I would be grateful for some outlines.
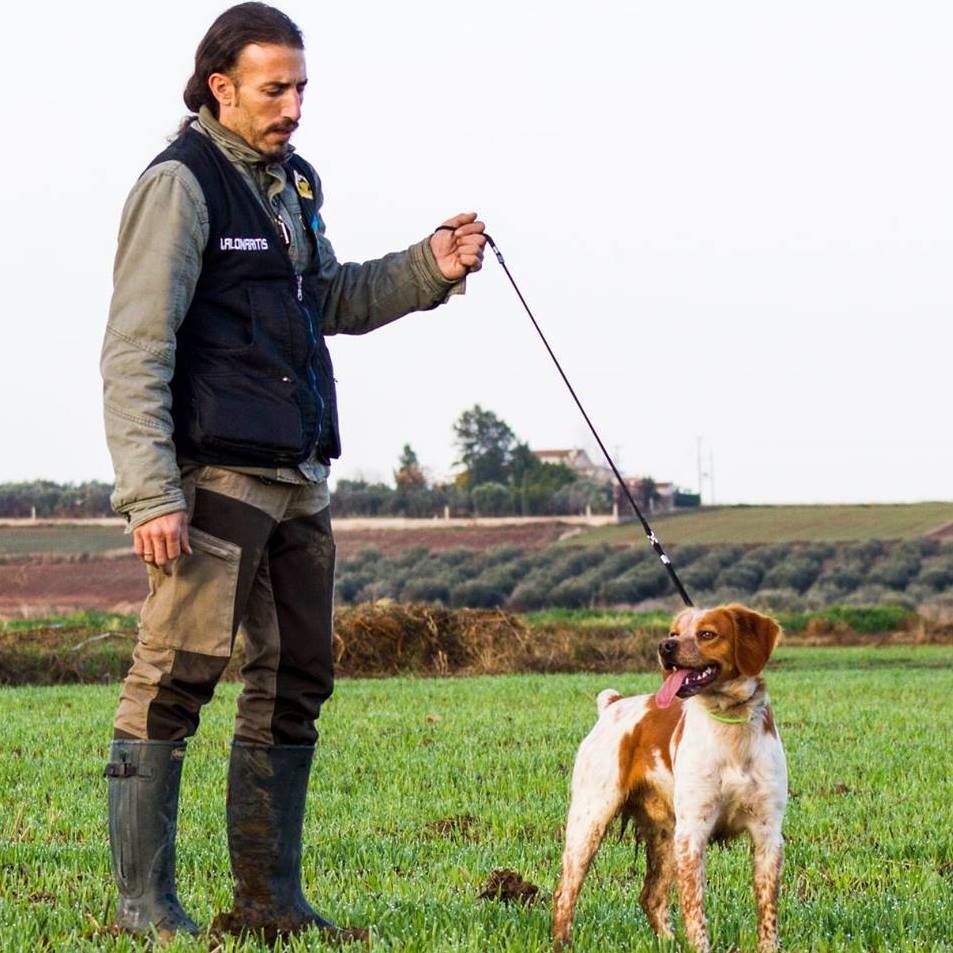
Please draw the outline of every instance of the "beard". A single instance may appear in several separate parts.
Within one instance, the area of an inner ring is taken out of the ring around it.
[[[270,159],[277,161],[283,160],[290,156],[294,151],[290,136],[298,127],[297,123],[288,124],[284,123],[279,123],[266,128],[259,137],[255,146],[257,150]],[[290,138],[274,143],[269,142],[267,138],[271,133],[288,133]]]

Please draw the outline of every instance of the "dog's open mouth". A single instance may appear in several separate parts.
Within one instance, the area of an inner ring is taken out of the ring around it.
[[[675,697],[687,698],[697,693],[716,680],[719,670],[718,664],[710,663],[702,668],[696,669],[673,666],[668,666],[665,681],[655,696],[656,705],[660,708],[667,708]]]

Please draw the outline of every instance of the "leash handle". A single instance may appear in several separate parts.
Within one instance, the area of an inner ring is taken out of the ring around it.
[[[694,604],[680,580],[669,557],[665,552],[660,541],[643,515],[634,498],[581,402],[508,268],[502,254],[490,235],[484,231],[484,236],[512,286],[577,406],[621,488],[632,507],[642,526],[648,540],[686,606],[692,607]],[[442,224],[433,231],[444,230],[454,232],[456,228]]]

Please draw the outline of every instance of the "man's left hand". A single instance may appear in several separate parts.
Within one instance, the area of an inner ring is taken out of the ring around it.
[[[477,219],[476,213],[462,213],[441,224],[453,230],[442,228],[434,233],[430,238],[431,248],[441,273],[447,280],[458,281],[471,272],[479,271],[482,266],[485,242],[485,224]]]

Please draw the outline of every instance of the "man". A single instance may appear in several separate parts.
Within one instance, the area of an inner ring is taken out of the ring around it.
[[[124,207],[114,276],[115,284],[102,358],[106,431],[117,477],[113,505],[129,519],[136,554],[146,562],[150,583],[133,662],[122,689],[109,765],[109,824],[114,873],[121,893],[116,926],[126,931],[170,934],[198,929],[176,897],[174,862],[179,783],[186,744],[229,659],[239,624],[245,631],[245,662],[229,768],[227,824],[235,891],[233,911],[217,918],[218,929],[280,935],[314,925],[348,939],[363,932],[337,930],[308,906],[300,885],[301,837],[306,791],[317,735],[313,724],[332,689],[331,623],[334,547],[328,511],[327,466],[340,452],[333,372],[324,337],[336,333],[362,334],[412,311],[436,307],[483,263],[483,226],[472,213],[457,216],[410,249],[362,264],[338,264],[324,230],[320,179],[291,147],[307,80],[301,32],[285,14],[262,3],[243,3],[222,13],[202,40],[184,99],[193,114],[140,178]]]

